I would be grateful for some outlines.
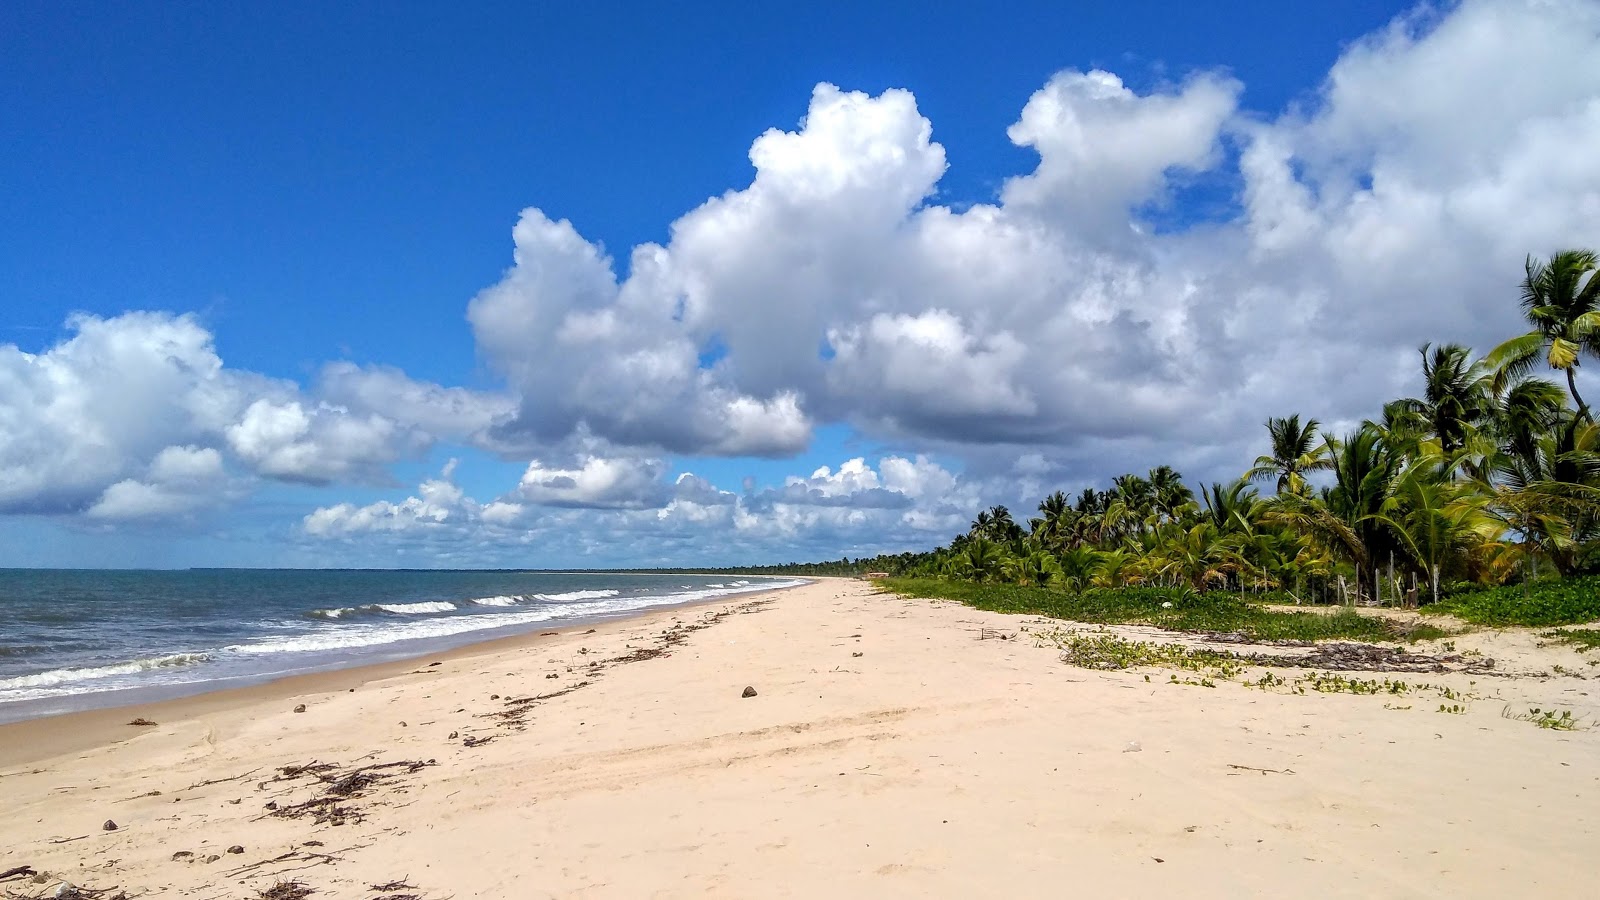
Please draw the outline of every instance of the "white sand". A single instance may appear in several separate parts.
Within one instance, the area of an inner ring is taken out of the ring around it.
[[[1226,681],[1213,688],[1167,684],[1165,672],[1093,672],[1067,666],[1026,632],[1014,640],[980,639],[985,628],[1015,634],[1031,620],[873,594],[856,581],[821,581],[695,632],[666,656],[606,667],[587,687],[534,705],[522,732],[481,717],[518,698],[578,683],[588,664],[652,645],[667,626],[746,606],[744,599],[619,622],[593,633],[519,639],[397,667],[324,675],[250,691],[0,728],[0,869],[29,864],[51,878],[0,882],[0,892],[46,893],[61,879],[138,896],[249,897],[279,878],[299,878],[321,897],[375,898],[371,885],[405,879],[425,898],[789,896],[1416,897],[1593,896],[1600,867],[1600,731],[1555,732],[1501,716],[1504,709],[1562,707],[1593,721],[1600,707],[1587,679],[1398,675],[1473,693],[1464,715],[1438,713],[1439,698],[1274,693]],[[307,799],[306,779],[257,787],[284,764],[437,759],[353,802],[367,818],[337,826],[266,816],[263,804]],[[1469,639],[1513,654],[1521,672],[1559,664],[1591,676],[1581,655],[1519,634]],[[161,723],[151,729],[120,725],[137,713]],[[467,749],[461,738],[492,735],[493,742]]]

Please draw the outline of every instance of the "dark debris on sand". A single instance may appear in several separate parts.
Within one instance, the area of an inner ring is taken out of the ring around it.
[[[1462,672],[1473,674],[1494,674],[1495,661],[1489,657],[1454,654],[1440,656],[1412,653],[1401,649],[1360,643],[1334,642],[1315,645],[1309,653],[1298,655],[1262,654],[1258,653],[1238,654],[1238,659],[1262,666],[1312,668],[1336,671],[1371,671],[1429,673]]]
[[[271,887],[258,892],[255,900],[303,900],[314,893],[313,889],[299,881],[280,881]]]
[[[318,794],[300,803],[269,805],[269,815],[281,818],[312,818],[316,824],[341,825],[365,820],[364,810],[354,802],[367,799],[374,788],[387,784],[396,778],[436,764],[433,760],[424,761],[403,760],[364,766],[344,771],[336,764],[316,762],[282,767],[271,780],[258,784],[258,789],[266,790],[270,784],[299,781],[309,777],[317,782]]]

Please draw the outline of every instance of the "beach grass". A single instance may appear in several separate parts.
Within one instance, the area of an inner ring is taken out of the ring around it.
[[[1273,610],[1243,594],[1215,591],[1200,594],[1180,588],[1132,587],[1075,592],[1005,584],[985,584],[929,578],[896,577],[883,580],[883,589],[911,597],[952,600],[980,609],[1004,613],[1037,615],[1087,624],[1141,624],[1179,632],[1234,632],[1254,641],[1305,641],[1342,640],[1372,642],[1425,640],[1448,636],[1449,632],[1435,626],[1402,623],[1343,609],[1331,612]]]

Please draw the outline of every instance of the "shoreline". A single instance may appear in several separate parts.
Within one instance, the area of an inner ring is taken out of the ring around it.
[[[797,896],[1052,896],[1067,882],[1086,894],[1169,897],[1176,882],[1195,898],[1295,895],[1314,882],[1321,898],[1581,896],[1600,829],[1600,694],[1588,690],[1600,672],[1533,675],[1575,655],[1510,633],[1492,649],[1526,654],[1529,675],[1483,680],[1469,672],[1376,674],[1385,689],[1322,691],[1290,673],[1276,681],[1148,666],[1108,670],[1069,665],[1050,633],[1073,624],[880,593],[862,581],[818,579],[802,587],[664,610],[595,627],[474,645],[379,671],[357,686],[347,671],[178,701],[148,729],[117,724],[0,770],[9,815],[0,819],[1,870],[24,865],[40,880],[0,884],[25,896],[48,895],[63,881],[110,896],[251,896],[287,880],[328,897],[372,897],[372,885],[401,884],[417,898]],[[1520,714],[1531,707],[1572,709],[1579,727],[1556,731]],[[1157,637],[1132,625],[1074,629],[1127,640]]]
[[[505,652],[520,652],[561,637],[593,629],[596,634],[605,634],[705,607],[746,602],[804,587],[800,585],[685,601],[679,604],[646,607],[608,617],[583,619],[423,652],[401,658],[272,676],[250,683],[199,690],[179,696],[111,704],[42,715],[0,723],[0,768],[16,766],[53,756],[115,744],[136,736],[140,727],[128,724],[139,717],[162,724],[183,722],[249,705],[308,695],[353,691],[373,682],[408,673],[424,661],[457,662]]]

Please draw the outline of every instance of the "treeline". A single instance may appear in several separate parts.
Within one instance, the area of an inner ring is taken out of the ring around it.
[[[1267,419],[1267,450],[1235,481],[1190,487],[1170,466],[1119,476],[1102,488],[1087,488],[1073,498],[1055,491],[1022,523],[1003,505],[977,513],[967,532],[930,553],[738,570],[751,573],[856,575],[876,571],[978,582],[1047,586],[1073,591],[1141,585],[1283,593],[1296,600],[1427,602],[1457,587],[1498,585],[1600,572],[1600,434],[1574,377],[1583,359],[1600,359],[1600,279],[1595,252],[1574,250],[1527,262],[1519,304],[1529,328],[1480,357],[1460,344],[1424,345],[1420,350],[1422,393],[1386,403],[1377,416],[1342,434],[1327,433],[1316,419],[1292,415]]]

